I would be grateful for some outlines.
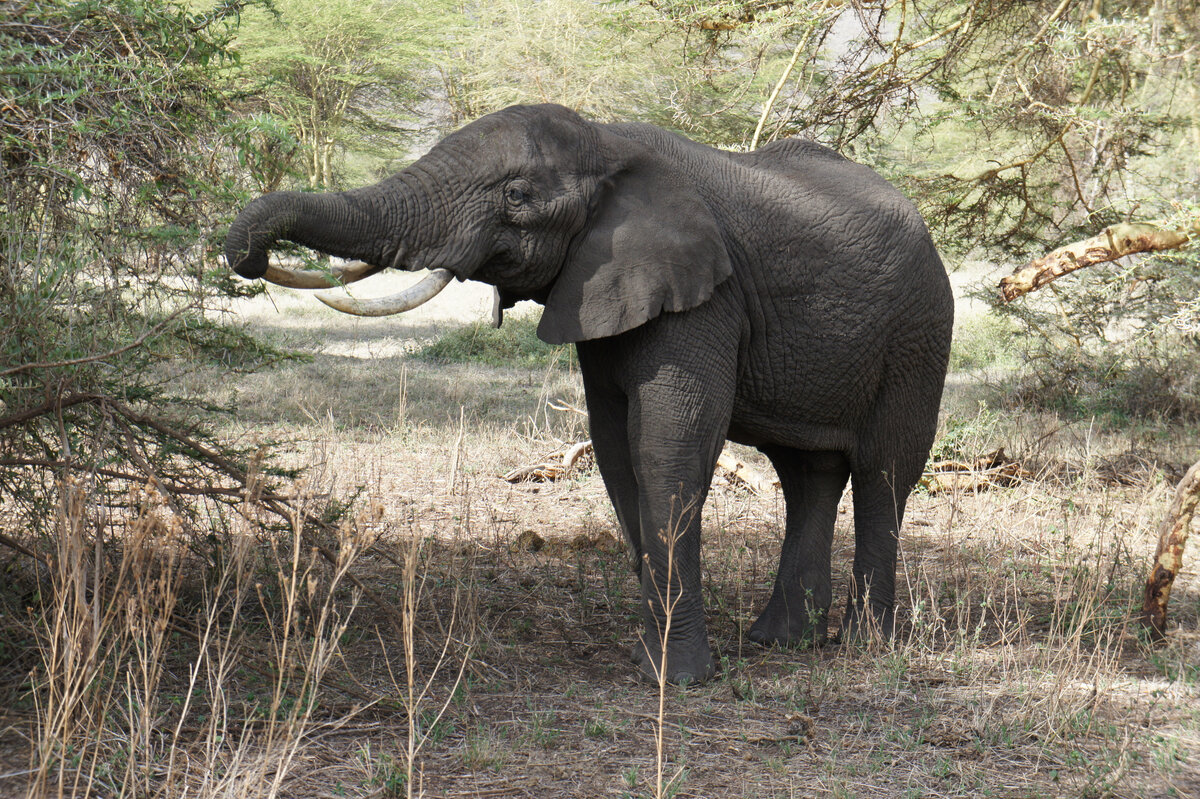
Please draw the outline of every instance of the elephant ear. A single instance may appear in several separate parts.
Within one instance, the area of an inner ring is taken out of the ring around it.
[[[561,271],[549,293],[537,332],[540,339],[554,345],[613,336],[639,326],[662,313],[684,311],[703,303],[733,270],[716,220],[689,180],[669,161],[638,142],[622,139],[611,147],[625,153],[619,166],[599,185],[586,227],[577,237]],[[606,132],[606,139],[619,138]]]

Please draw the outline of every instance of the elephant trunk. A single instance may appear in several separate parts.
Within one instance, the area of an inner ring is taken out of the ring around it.
[[[262,277],[267,272],[269,251],[281,240],[286,240],[338,257],[360,260],[378,267],[394,265],[400,252],[401,199],[388,183],[347,192],[320,194],[289,191],[271,193],[254,200],[240,213],[231,226],[226,239],[225,250],[229,265],[242,277],[253,279]]]

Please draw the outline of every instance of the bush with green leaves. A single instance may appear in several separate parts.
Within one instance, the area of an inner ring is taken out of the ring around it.
[[[216,443],[200,422],[206,409],[173,394],[170,377],[189,364],[203,363],[247,370],[280,355],[207,313],[217,298],[241,291],[211,255],[219,231],[243,195],[229,165],[237,163],[237,138],[228,133],[225,70],[235,63],[228,48],[241,3],[221,3],[205,13],[170,0],[117,0],[113,2],[32,2],[12,6],[0,25],[0,57],[6,90],[0,125],[0,229],[4,229],[0,265],[0,497],[17,526],[37,532],[52,528],[57,516],[49,511],[66,483],[84,486],[97,498],[94,514],[123,505],[130,486],[154,484],[181,512],[194,496],[236,498],[230,483],[246,470],[244,454]]]
[[[1059,410],[1073,415],[1104,416],[1117,423],[1140,417],[1200,418],[1200,253],[1188,250],[1130,259],[1134,263],[1101,265],[1077,272],[1000,309],[1034,335],[1028,336],[1030,366],[1013,387],[1013,399],[1026,404]]]
[[[477,322],[452,330],[419,350],[417,356],[424,360],[436,363],[477,363],[486,365],[525,368],[546,367],[556,363],[566,366],[573,354],[570,346],[550,345],[540,340],[536,333],[540,315],[535,314],[507,318],[500,328],[495,328],[486,322]]]

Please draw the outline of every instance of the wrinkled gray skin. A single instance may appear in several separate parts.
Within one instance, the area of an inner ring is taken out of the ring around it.
[[[745,155],[719,151],[646,124],[595,124],[560,106],[510,107],[478,120],[444,139],[415,164],[379,184],[339,194],[273,193],[251,202],[229,230],[226,249],[230,264],[244,278],[260,277],[276,241],[289,240],[329,254],[407,270],[440,267],[498,287],[505,308],[524,298],[545,304],[538,335],[549,343],[576,343],[598,466],[638,566],[644,631],[633,655],[645,674],[652,677],[662,652],[665,596],[674,604],[667,644],[667,677],[674,682],[705,680],[714,674],[701,593],[700,512],[725,439],[759,447],[777,468],[786,502],[786,530],[773,594],[748,635],[764,645],[824,641],[831,602],[831,543],[839,498],[852,477],[855,530],[853,578],[842,634],[855,637],[868,623],[892,632],[898,527],[932,442],[950,346],[953,307],[950,283],[916,208],[874,172],[807,140],[777,141]],[[667,541],[677,535],[670,566]]]

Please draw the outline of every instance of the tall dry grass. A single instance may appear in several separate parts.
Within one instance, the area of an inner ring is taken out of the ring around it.
[[[107,517],[80,484],[64,484],[51,572],[32,625],[42,662],[33,675],[34,723],[26,797],[123,796],[271,797],[288,794],[302,750],[316,730],[335,728],[353,716],[314,718],[331,668],[342,655],[340,645],[361,599],[357,592],[345,590],[346,577],[369,539],[364,525],[352,521],[340,526],[336,562],[326,566],[306,543],[299,510],[288,529],[265,533],[252,497],[242,506],[242,522],[201,575],[173,510],[152,490],[133,490],[128,504],[137,510],[122,528],[100,528],[96,522]]]

